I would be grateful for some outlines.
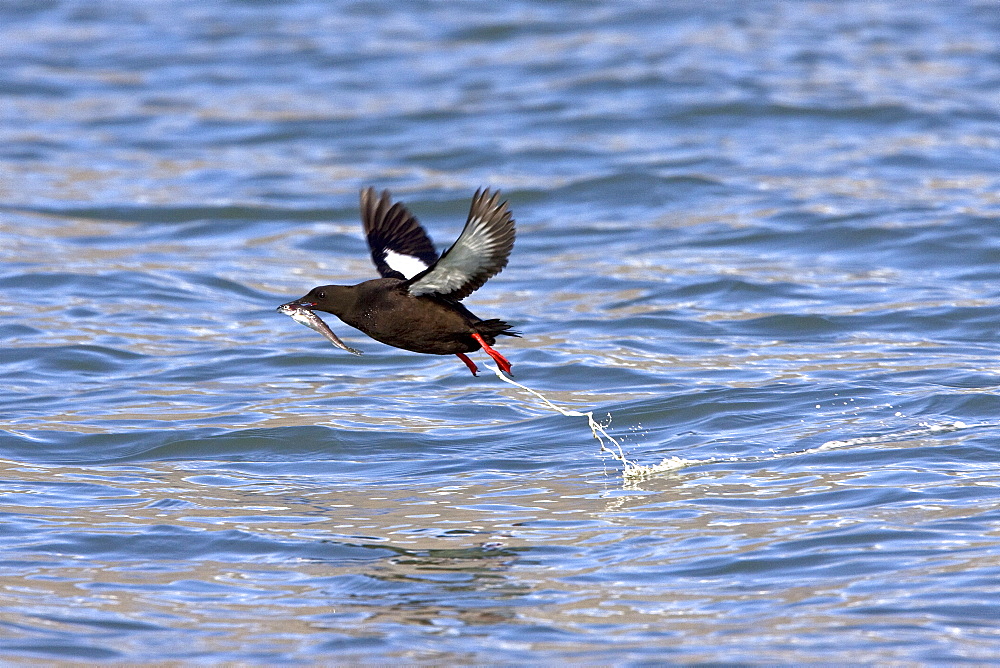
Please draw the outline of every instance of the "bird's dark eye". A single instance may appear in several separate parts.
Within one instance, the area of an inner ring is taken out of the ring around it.
[[[325,291],[321,290],[316,293],[317,298],[322,299],[326,299],[326,295]]]

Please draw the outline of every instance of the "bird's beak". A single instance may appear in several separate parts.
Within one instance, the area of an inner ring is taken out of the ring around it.
[[[298,300],[294,300],[281,305],[276,310],[280,312],[293,311],[302,308],[311,309],[316,306],[317,303],[305,301],[300,299]]]

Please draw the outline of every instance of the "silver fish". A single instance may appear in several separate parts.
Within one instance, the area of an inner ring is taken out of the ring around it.
[[[335,346],[356,355],[363,355],[362,351],[350,347],[343,343],[339,338],[320,317],[311,310],[300,304],[293,302],[289,302],[278,307],[277,310],[282,313],[289,316],[297,322],[321,334]]]

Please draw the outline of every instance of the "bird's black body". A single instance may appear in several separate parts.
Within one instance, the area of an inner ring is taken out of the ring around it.
[[[413,352],[442,355],[474,352],[482,347],[471,335],[478,332],[491,346],[499,334],[516,335],[505,322],[498,320],[481,320],[460,303],[433,296],[414,296],[407,292],[404,280],[392,278],[372,279],[353,286],[323,286],[314,289],[299,301],[310,303],[313,309],[334,314],[345,323],[358,329],[377,341]]]
[[[456,243],[439,258],[426,233],[414,217],[400,203],[392,204],[387,190],[377,200],[371,188],[361,193],[362,217],[373,260],[382,277],[351,286],[329,285],[315,288],[302,298],[285,305],[331,313],[376,340],[398,348],[421,353],[459,356],[475,376],[478,369],[465,354],[483,348],[505,371],[510,372],[510,363],[491,347],[499,335],[519,336],[507,323],[497,319],[481,320],[459,302],[504,268],[514,242],[514,222],[505,202],[498,204],[499,193],[491,195],[489,190],[476,193],[465,228]]]

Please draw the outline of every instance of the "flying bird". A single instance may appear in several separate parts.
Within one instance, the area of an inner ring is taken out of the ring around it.
[[[350,286],[328,285],[316,287],[303,297],[279,306],[278,310],[322,334],[335,345],[356,354],[360,352],[346,346],[313,311],[327,312],[378,341],[399,348],[420,353],[458,356],[475,377],[480,369],[466,354],[483,349],[506,374],[511,372],[511,363],[492,347],[498,335],[520,337],[507,322],[497,319],[480,319],[460,302],[506,266],[515,238],[515,224],[506,201],[500,202],[500,193],[482,188],[475,193],[464,229],[451,247],[439,256],[426,231],[402,203],[393,203],[389,191],[385,190],[378,197],[373,187],[360,191],[361,217],[372,259],[381,277]]]

